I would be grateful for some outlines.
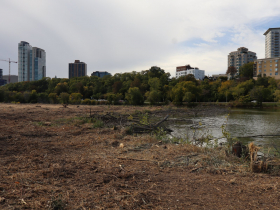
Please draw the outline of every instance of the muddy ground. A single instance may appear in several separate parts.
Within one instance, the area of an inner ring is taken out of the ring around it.
[[[130,209],[280,209],[280,179],[277,171],[273,174],[251,173],[248,169],[248,163],[226,153],[223,148],[213,150],[205,148],[201,148],[186,144],[178,144],[164,143],[152,135],[127,135],[125,129],[119,126],[100,127],[100,125],[84,119],[89,116],[89,112],[103,114],[113,112],[123,114],[127,114],[144,111],[148,109],[152,112],[165,114],[172,108],[148,107],[111,106],[80,106],[70,105],[65,109],[61,105],[27,104],[0,104],[0,209]],[[187,112],[187,110],[176,110],[178,111]]]

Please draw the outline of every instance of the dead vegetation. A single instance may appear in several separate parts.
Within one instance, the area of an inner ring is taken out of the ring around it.
[[[68,105],[66,109],[53,105],[22,105],[0,104],[0,124],[1,128],[0,139],[0,209],[169,209],[277,209],[279,205],[279,176],[275,172],[273,177],[269,174],[250,172],[250,162],[241,159],[230,154],[223,147],[212,149],[199,147],[189,144],[166,144],[150,134],[142,135],[127,135],[124,118],[122,122],[123,127],[119,125],[109,124],[110,118],[107,106],[76,106]],[[111,116],[117,117],[117,112],[121,115],[133,115],[135,120],[140,120],[133,114],[147,111],[145,107],[125,107],[111,106],[110,110],[116,114]],[[152,112],[163,112],[160,117],[167,116],[164,108],[151,107]],[[105,124],[101,127],[96,127],[91,119],[100,120]],[[105,118],[98,118],[96,113]]]

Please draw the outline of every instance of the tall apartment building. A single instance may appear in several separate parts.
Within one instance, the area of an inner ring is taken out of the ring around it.
[[[205,71],[203,70],[199,70],[199,68],[195,67],[194,68],[192,67],[188,64],[189,65],[181,66],[176,67],[176,78],[177,78],[188,75],[189,74],[190,74],[194,75],[195,79],[203,80],[205,76]]]
[[[280,48],[279,40],[280,28],[270,28],[264,33],[265,37],[265,58],[263,59],[257,59],[254,63],[254,69],[253,71],[254,79],[257,79],[257,76],[266,76],[273,77],[276,79],[280,79],[279,71],[278,69],[278,65],[280,65],[280,61],[279,46]]]
[[[80,60],[75,60],[75,62],[73,63],[69,63],[69,79],[73,77],[78,77],[87,76],[87,64],[83,62],[80,62]]]
[[[230,53],[229,52],[228,59],[228,67],[230,66],[234,66],[237,70],[237,75],[240,67],[244,64],[257,60],[256,52],[248,51],[248,49],[244,47],[241,47],[236,50],[238,51],[234,51]]]
[[[22,41],[18,44],[18,82],[27,81],[34,81],[39,80],[46,76],[46,52],[42,49],[36,47],[32,47],[28,42]]]
[[[278,57],[280,56],[279,51],[280,44],[279,40],[280,28],[270,28],[264,33],[265,37],[265,58],[269,58]]]

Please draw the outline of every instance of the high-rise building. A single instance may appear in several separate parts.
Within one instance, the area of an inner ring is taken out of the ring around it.
[[[280,44],[279,40],[280,28],[270,28],[264,33],[265,37],[265,58],[269,58],[278,57],[280,56],[279,50]]]
[[[254,79],[257,79],[258,76],[266,76],[273,77],[276,79],[280,79],[280,75],[278,69],[278,65],[280,65],[280,56],[279,49],[280,45],[279,40],[280,28],[270,28],[264,33],[265,37],[265,58],[261,59],[257,59],[254,63],[253,72]]]
[[[69,63],[69,79],[73,77],[79,77],[86,76],[87,74],[87,64],[83,62],[80,62],[80,60],[75,60],[75,62],[73,63]]]
[[[230,66],[234,66],[237,70],[237,75],[239,71],[239,69],[242,65],[250,62],[254,62],[257,58],[256,53],[251,51],[248,51],[248,49],[244,47],[241,47],[236,50],[238,51],[234,51],[230,53],[229,52],[228,59],[228,67]]]
[[[91,76],[96,76],[101,78],[107,75],[112,75],[106,71],[104,72],[103,72],[96,71],[92,73]]]
[[[205,76],[205,71],[203,70],[199,70],[199,68],[195,67],[194,68],[192,67],[188,64],[189,65],[181,66],[176,67],[176,78],[177,78],[188,75],[189,74],[190,74],[194,75],[195,79],[203,80]]]
[[[4,70],[0,69],[0,86],[7,84],[7,80],[3,79],[3,71]]]
[[[42,49],[36,47],[32,47],[28,42],[22,41],[18,44],[18,82],[27,81],[34,81],[39,80],[46,76],[46,52]]]

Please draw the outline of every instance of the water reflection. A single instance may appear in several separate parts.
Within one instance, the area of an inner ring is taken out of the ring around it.
[[[173,136],[187,140],[191,140],[195,134],[197,139],[203,135],[210,135],[214,138],[219,138],[223,137],[222,130],[222,125],[226,125],[226,130],[230,133],[231,137],[235,137],[239,140],[245,143],[249,142],[254,141],[258,144],[264,145],[268,145],[272,142],[279,147],[280,143],[279,137],[267,137],[269,135],[280,135],[280,110],[266,109],[232,109],[230,115],[222,115],[211,117],[207,117],[195,118],[185,123],[176,123],[170,126],[174,131],[172,134]],[[259,135],[265,135],[265,137],[255,137]]]
[[[240,137],[239,139],[244,142],[254,141],[258,144],[264,145],[265,144],[269,144],[273,142],[279,146],[280,145],[279,137],[255,137],[253,136],[264,135],[264,136],[271,135],[276,135],[280,134],[280,128],[279,124],[280,120],[280,110],[275,109],[232,109],[231,113],[229,117],[227,129],[233,137]]]

